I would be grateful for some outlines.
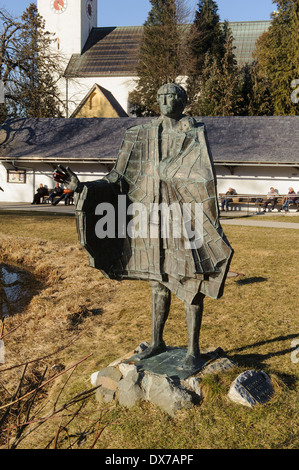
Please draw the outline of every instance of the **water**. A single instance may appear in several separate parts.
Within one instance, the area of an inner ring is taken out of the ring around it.
[[[0,264],[0,319],[9,316],[21,313],[28,304],[32,298],[38,291],[40,288],[40,283],[30,271],[20,267],[6,264]]]

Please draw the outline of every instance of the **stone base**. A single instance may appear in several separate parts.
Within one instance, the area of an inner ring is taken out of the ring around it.
[[[138,348],[112,363],[106,368],[92,374],[91,381],[93,386],[99,386],[96,393],[97,400],[107,403],[115,399],[122,405],[130,408],[143,399],[149,401],[160,407],[169,414],[173,416],[177,410],[200,404],[202,398],[200,385],[202,376],[206,373],[214,373],[231,369],[235,364],[225,356],[221,348],[214,349],[204,352],[195,367],[191,369],[183,369],[181,365],[186,354],[186,349],[168,347],[166,352],[141,361],[134,361],[134,356],[146,349],[149,344],[145,342],[140,344]]]
[[[186,356],[187,351],[185,348],[171,347],[167,347],[167,350],[164,352],[149,358],[141,360],[135,360],[135,355],[124,362],[129,363],[134,363],[139,371],[145,371],[181,379],[185,379],[197,373],[203,369],[209,364],[219,358],[221,353],[223,354],[223,352],[219,347],[218,350],[208,352],[201,355],[195,365],[191,367],[183,367],[182,365]]]

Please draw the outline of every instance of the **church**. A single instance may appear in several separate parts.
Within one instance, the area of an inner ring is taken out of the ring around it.
[[[50,189],[54,186],[52,174],[58,163],[71,167],[82,182],[101,178],[113,167],[126,129],[151,118],[138,118],[130,116],[129,92],[135,87],[139,48],[142,35],[142,26],[123,27],[119,26],[97,27],[97,0],[37,0],[38,11],[44,17],[46,30],[55,33],[54,50],[60,57],[65,69],[64,75],[60,82],[60,89],[66,105],[66,117],[59,119],[15,119],[4,123],[0,129],[0,186],[5,191],[0,193],[0,201],[19,202],[31,202],[37,187],[42,183]],[[298,128],[299,116],[233,116],[229,117],[195,117],[205,124],[214,161],[219,193],[225,193],[230,186],[239,194],[266,194],[271,186],[277,188],[280,194],[286,194],[290,185],[299,192]],[[229,23],[234,37],[235,54],[239,65],[251,62],[257,38],[270,27],[270,21],[236,22]]]
[[[121,27],[123,26],[97,27],[98,9],[98,0],[38,0],[37,4],[39,12],[45,20],[45,30],[55,34],[54,48],[65,65],[64,78],[60,81],[61,91],[64,98],[66,111],[66,117],[122,117],[130,115],[130,104],[128,100],[128,93],[135,88],[137,74],[138,52],[143,30],[142,26]],[[255,48],[256,39],[270,27],[270,21],[251,21],[249,22],[231,22],[230,26],[233,34],[236,58],[239,65],[252,62],[252,54]]]

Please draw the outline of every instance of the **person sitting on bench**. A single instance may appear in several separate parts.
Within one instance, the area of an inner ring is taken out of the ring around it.
[[[60,201],[64,200],[65,205],[69,205],[70,203],[70,199],[73,195],[73,192],[68,189],[64,189],[63,192],[63,194],[51,205],[57,205]]]
[[[267,195],[267,199],[264,204],[263,207],[263,212],[266,212],[267,207],[269,204],[271,205],[271,209],[267,209],[270,211],[274,209],[275,205],[277,200],[278,190],[274,189],[274,187],[271,187],[270,190]]]
[[[48,195],[48,190],[45,186],[44,188],[42,182],[37,190],[36,194],[34,195],[33,202],[30,204],[40,204],[40,199]]]
[[[55,197],[60,197],[63,193],[63,188],[58,184],[60,183],[56,183],[55,187],[51,193],[49,197],[49,200],[52,205],[54,204],[54,201]]]
[[[233,188],[229,188],[227,192],[226,191],[226,196],[222,201],[222,211],[226,210],[227,211],[228,211],[228,207],[231,202],[233,202],[233,200],[230,196],[236,195],[237,194],[236,192]]]
[[[295,201],[295,198],[296,194],[293,188],[291,186],[288,190],[288,196],[284,197],[282,203],[282,210],[285,210],[287,213],[289,210],[289,204]],[[293,197],[289,197],[292,195],[294,195]]]

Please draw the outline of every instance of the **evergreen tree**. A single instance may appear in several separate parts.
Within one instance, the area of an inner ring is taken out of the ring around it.
[[[242,68],[240,76],[241,78],[241,92],[242,98],[241,115],[257,116],[266,115],[273,115],[273,108],[270,90],[270,85],[267,79],[261,75],[258,63],[255,61],[251,64],[247,64]]]
[[[16,95],[18,98],[18,104],[27,117],[57,117],[61,116],[61,105],[57,85],[58,77],[59,79],[63,71],[59,71],[57,56],[54,55],[51,49],[51,44],[53,39],[51,34],[45,31],[44,26],[44,21],[38,12],[35,4],[30,4],[22,16],[22,22],[21,47],[19,52],[21,73],[20,72]]]
[[[291,85],[293,80],[299,78],[299,0],[274,0],[278,7],[278,11],[272,15],[272,23],[268,31],[261,36],[257,43],[256,58],[258,64],[260,77],[269,83],[274,115],[290,115],[299,114],[299,109],[298,104],[292,102],[291,97],[292,90]]]
[[[203,69],[213,65],[214,59],[218,65],[225,54],[224,46],[225,40],[225,35],[221,26],[218,11],[218,7],[215,1],[211,0],[199,0],[198,6],[188,40],[189,47],[188,56],[188,61],[189,65],[187,69],[187,90],[190,104],[189,108],[191,113],[194,114],[194,100],[200,94],[201,78]],[[215,63],[213,67],[217,65]]]
[[[202,69],[200,81],[200,94],[198,98],[194,100],[193,107],[193,111],[196,115],[227,116],[239,114],[242,100],[240,86],[240,77],[236,59],[233,51],[234,47],[232,34],[227,22],[225,22],[223,30],[225,38],[224,46],[224,56],[220,59],[215,56],[209,51],[205,54],[205,62]]]
[[[156,100],[157,92],[160,86],[168,82],[175,82],[181,71],[180,60],[180,33],[178,23],[177,4],[177,0],[151,0],[152,8],[144,25],[143,34],[139,56],[139,63],[137,72],[138,78],[136,89],[129,94],[129,100],[132,106],[131,113],[141,116],[150,116],[159,114],[159,110]]]

